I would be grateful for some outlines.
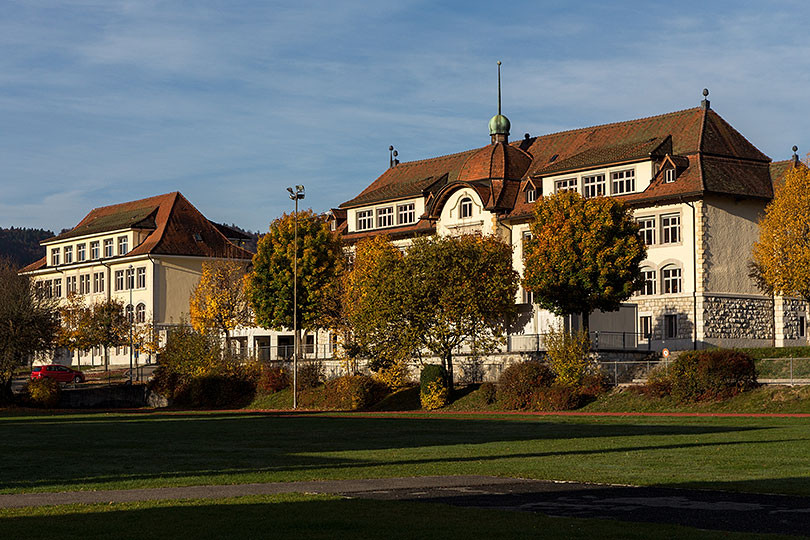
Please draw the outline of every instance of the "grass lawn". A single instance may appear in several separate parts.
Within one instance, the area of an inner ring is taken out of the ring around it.
[[[323,539],[350,538],[354,540],[376,538],[396,539],[431,538],[467,540],[471,538],[504,538],[627,539],[667,538],[671,539],[748,538],[789,538],[783,536],[722,533],[677,526],[589,519],[551,518],[536,514],[452,507],[439,504],[358,500],[308,495],[277,495],[213,500],[194,500],[69,506],[0,510],[0,527],[5,537],[19,539],[100,539],[139,540],[143,538],[217,538],[294,538]]]
[[[142,412],[113,413],[7,415],[0,418],[0,492],[122,488],[375,477],[474,474],[626,484],[677,486],[759,492],[810,495],[810,418],[735,418],[545,417],[516,415],[410,414],[385,416],[350,414],[274,414],[254,412]]]

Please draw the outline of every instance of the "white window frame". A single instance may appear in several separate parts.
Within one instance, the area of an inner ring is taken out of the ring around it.
[[[412,224],[416,222],[415,207],[415,203],[407,203],[403,204],[397,205],[397,221],[398,225]]]
[[[373,229],[374,225],[374,210],[358,210],[356,213],[356,230],[361,231],[369,230]]]
[[[135,312],[135,323],[145,323],[146,307],[144,303],[140,303],[136,305]]]
[[[639,336],[641,340],[649,340],[652,336],[652,328],[653,328],[651,315],[640,315],[639,318]]]
[[[677,294],[683,292],[683,273],[681,268],[674,264],[668,264],[661,269],[662,294]]]
[[[103,293],[105,289],[104,288],[104,272],[95,272],[93,275],[93,293]]]
[[[104,240],[104,245],[103,243],[104,251],[104,257],[109,258],[114,256],[114,239],[109,238]]]
[[[65,246],[63,250],[64,256],[64,264],[72,264],[73,260],[73,251],[72,246]]]
[[[77,279],[75,275],[73,276],[66,276],[65,281],[66,279],[66,295],[77,292]]]
[[[657,272],[652,268],[648,267],[644,267],[641,269],[641,273],[644,279],[644,285],[639,294],[644,296],[651,295],[655,295],[657,290]]]
[[[90,294],[91,291],[90,274],[81,274],[79,277],[79,293],[83,295]]]
[[[146,289],[146,267],[137,267],[136,270],[136,289]]]
[[[558,193],[568,191],[577,191],[578,186],[578,182],[576,177],[572,178],[568,178],[554,181],[554,187],[555,193]]]
[[[51,249],[51,265],[54,266],[59,266],[60,264],[60,258],[61,248],[57,247]]]
[[[672,214],[662,214],[660,217],[661,228],[660,241],[661,244],[676,244],[681,242],[681,216],[677,212]]]
[[[377,228],[385,228],[394,226],[394,210],[393,206],[389,206],[385,207],[376,208]]]
[[[655,216],[646,216],[638,218],[636,220],[639,225],[639,233],[646,246],[656,245],[656,220]]]
[[[606,188],[605,173],[600,173],[598,174],[583,176],[583,196],[586,198],[591,198],[599,196],[606,196]]]
[[[86,259],[86,245],[85,243],[81,243],[76,245],[76,258],[77,262],[84,262]]]
[[[459,219],[467,219],[473,217],[473,200],[469,197],[463,197],[459,203]]]
[[[530,188],[526,190],[526,202],[528,203],[532,203],[536,202],[537,198],[537,190],[532,188]]]
[[[125,255],[129,252],[128,245],[128,236],[119,236],[117,240],[118,250],[118,256]]]
[[[57,298],[63,297],[62,296],[62,278],[55,278],[53,281],[53,296]]]
[[[125,276],[126,280],[125,283],[125,290],[131,290],[135,288],[135,268],[127,268],[125,272]]]
[[[664,183],[674,183],[676,179],[676,171],[674,168],[670,167],[665,169],[664,169],[663,173],[664,179]]]
[[[626,169],[619,171],[611,172],[611,180],[612,194],[617,195],[635,192],[635,170],[631,168],[632,169]]]
[[[115,291],[120,291],[125,290],[125,279],[124,270],[115,270]]]
[[[99,259],[100,253],[100,242],[98,241],[93,241],[91,242],[90,243],[90,256],[91,260],[94,260]]]

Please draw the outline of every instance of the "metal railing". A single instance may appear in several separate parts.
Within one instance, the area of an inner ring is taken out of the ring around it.
[[[281,361],[291,361],[294,353],[294,346],[292,345],[270,346],[257,346],[254,350],[257,360],[264,362]],[[301,359],[327,359],[332,357],[333,350],[331,344],[301,344]]]
[[[790,385],[801,384],[810,384],[810,358],[802,357],[804,358],[769,358],[756,360],[757,376],[759,382],[765,384],[786,384]]]
[[[602,331],[589,332],[592,350],[637,351],[652,351],[650,335],[632,332]],[[545,343],[545,333],[535,334],[513,335],[508,336],[508,352],[537,352],[546,350]]]

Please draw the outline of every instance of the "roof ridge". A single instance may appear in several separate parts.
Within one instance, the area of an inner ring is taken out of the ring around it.
[[[676,115],[697,110],[700,107],[689,108],[671,112],[628,120],[595,125],[572,129],[559,131],[535,136],[534,139],[541,139],[546,137],[579,132],[590,130],[596,128],[603,128],[621,125],[626,125],[639,122]]]
[[[151,253],[163,243],[166,231],[166,230],[173,213],[178,200],[178,196],[181,197],[188,202],[179,191],[168,193],[162,196],[173,196],[167,213],[166,218],[162,223],[158,225],[159,235],[157,239],[147,252]]]
[[[489,145],[486,145],[463,151],[426,158],[420,160],[408,161],[401,162],[393,167],[405,165],[410,165],[417,164],[428,161],[432,161],[449,158],[462,155],[462,154],[474,152],[481,149]]]

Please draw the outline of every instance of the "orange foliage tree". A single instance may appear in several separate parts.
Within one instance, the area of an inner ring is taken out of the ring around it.
[[[246,287],[246,266],[244,262],[231,260],[203,262],[200,281],[192,293],[190,300],[190,322],[195,330],[202,333],[212,329],[225,335],[225,350],[230,351],[231,332],[240,326],[249,325],[251,321],[251,312]]]

